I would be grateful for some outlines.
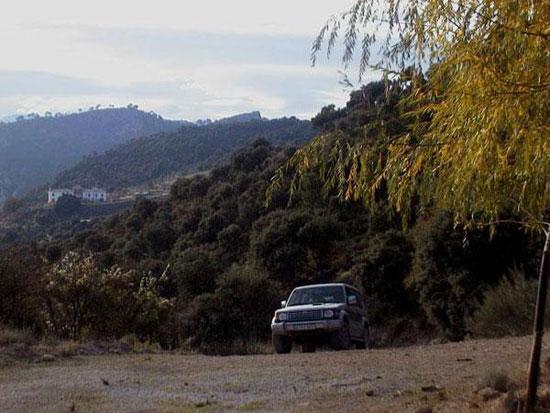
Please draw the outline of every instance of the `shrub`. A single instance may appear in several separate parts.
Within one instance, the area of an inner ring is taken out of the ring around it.
[[[532,327],[537,286],[535,281],[526,279],[521,272],[516,269],[510,272],[509,276],[502,279],[499,284],[488,290],[484,296],[482,305],[473,317],[469,319],[467,324],[468,328],[474,335],[482,337],[499,337],[512,335],[516,336],[528,334]],[[546,306],[546,322],[550,326],[550,308]]]
[[[69,195],[64,195],[59,198],[55,204],[54,209],[56,215],[63,218],[71,217],[79,212],[81,208],[81,200],[75,196]]]
[[[28,345],[34,343],[34,338],[30,330],[26,329],[17,329],[5,326],[0,325],[0,346],[4,346],[12,344],[19,344],[23,343]]]
[[[195,298],[187,312],[185,329],[191,345],[206,353],[228,354],[237,352],[246,353],[257,347],[258,340],[266,339],[269,334],[269,322],[281,296],[279,286],[268,278],[266,274],[251,266],[233,265],[218,281],[218,286],[215,292],[201,295]]]
[[[491,370],[486,374],[482,380],[481,385],[482,388],[490,388],[495,390],[501,393],[507,392],[511,382],[506,372],[502,371]]]
[[[29,328],[36,331],[41,325],[41,304],[39,292],[42,288],[42,269],[43,263],[34,247],[25,247],[13,246],[4,250],[0,250],[0,323],[22,329]]]
[[[8,197],[4,202],[2,209],[3,214],[7,215],[16,212],[21,209],[24,205],[24,203],[21,199],[13,197]]]
[[[170,319],[173,308],[172,303],[160,296],[157,286],[157,278],[149,276],[141,276],[133,271],[124,271],[118,267],[113,267],[103,270],[96,266],[93,256],[83,257],[71,251],[58,264],[54,265],[47,275],[43,295],[47,328],[59,338],[80,339],[84,331],[93,337],[116,338],[128,333],[134,333],[142,340],[151,339],[159,341],[163,339],[161,332],[166,321]]]

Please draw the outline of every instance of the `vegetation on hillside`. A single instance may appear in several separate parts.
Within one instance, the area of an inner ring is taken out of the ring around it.
[[[399,80],[411,88],[407,106],[410,124],[405,133],[385,134],[387,144],[382,147],[373,145],[368,136],[350,144],[346,134],[326,134],[299,152],[290,162],[299,180],[313,169],[319,172],[326,187],[340,189],[339,196],[348,199],[360,199],[372,207],[381,188],[385,193],[391,206],[407,218],[420,209],[442,208],[451,211],[457,224],[496,227],[505,222],[513,222],[524,228],[532,229],[545,238],[541,256],[532,353],[529,368],[525,413],[532,413],[535,409],[550,266],[550,131],[548,125],[550,110],[549,56],[550,52],[550,8],[547,1],[534,2],[479,0],[460,2],[449,0],[416,0],[404,1],[356,0],[350,8],[339,16],[330,19],[313,44],[313,62],[325,45],[329,55],[342,34],[344,50],[343,63],[350,64],[358,48],[360,53],[359,74],[372,67],[384,72],[385,77]]]
[[[309,122],[291,118],[286,118],[271,120],[253,120],[240,122],[238,117],[219,121],[203,127],[188,126],[173,132],[136,139],[118,146],[103,154],[87,156],[75,166],[63,172],[56,178],[55,187],[69,187],[76,184],[91,186],[95,185],[113,189],[117,189],[149,182],[177,173],[181,174],[203,169],[210,169],[226,159],[236,150],[248,144],[255,138],[262,137],[275,144],[290,143],[302,143],[313,137],[314,131]]]
[[[115,108],[92,110],[85,112],[67,115],[25,118],[13,123],[0,124],[0,203],[7,197],[15,194],[19,195],[38,185],[44,185],[64,169],[73,165],[85,155],[102,152],[130,139],[162,132],[175,130],[181,126],[180,122],[168,121],[155,114],[140,111],[134,106],[126,108]]]
[[[103,220],[74,235],[39,243],[35,246],[12,246],[1,251],[0,255],[10,259],[0,260],[0,305],[14,309],[29,306],[28,319],[20,320],[10,311],[0,311],[0,323],[33,329],[37,334],[51,333],[75,338],[94,337],[120,337],[131,332],[143,340],[155,340],[168,347],[185,344],[210,352],[241,352],[245,343],[268,337],[271,313],[294,286],[306,283],[344,281],[354,284],[365,293],[373,330],[380,331],[379,344],[410,342],[435,335],[457,340],[468,334],[467,323],[478,307],[486,290],[497,283],[515,265],[532,272],[536,240],[511,226],[505,227],[491,238],[488,228],[467,231],[455,225],[449,212],[434,210],[428,215],[413,217],[409,223],[410,230],[403,230],[400,217],[393,212],[382,192],[375,209],[367,210],[361,203],[340,200],[336,191],[326,192],[316,173],[305,176],[290,202],[288,194],[290,175],[271,194],[271,204],[266,208],[264,197],[275,171],[288,161],[296,149],[274,145],[261,138],[235,154],[227,165],[215,169],[208,175],[180,179],[172,186],[170,198],[163,201],[139,200],[131,210]],[[404,128],[397,105],[408,91],[395,89],[394,100],[385,100],[384,83],[373,83],[354,93],[346,107],[340,110],[325,108],[313,122],[326,131],[344,127],[352,133],[365,121],[374,128]],[[114,312],[108,329],[94,325],[103,307],[85,306],[81,327],[52,330],[50,321],[70,307],[76,291],[98,297],[88,301],[127,300],[111,304],[129,309],[139,308],[141,318],[129,318],[128,312]],[[46,285],[68,285],[57,281],[70,277],[86,279],[83,289],[57,291],[41,288]],[[146,295],[151,300],[143,304],[138,285],[154,280]],[[17,265],[13,257],[30,255],[37,266]],[[49,313],[44,305],[51,299],[58,310]],[[323,117],[334,110],[339,116]]]

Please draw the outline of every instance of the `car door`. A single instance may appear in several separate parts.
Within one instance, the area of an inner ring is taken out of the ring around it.
[[[362,335],[362,321],[363,317],[362,315],[363,311],[362,309],[360,300],[361,298],[358,292],[350,287],[346,287],[346,294],[348,305],[348,310],[350,322],[350,334],[355,337],[358,337]],[[353,304],[349,304],[349,296],[356,296],[356,302]]]

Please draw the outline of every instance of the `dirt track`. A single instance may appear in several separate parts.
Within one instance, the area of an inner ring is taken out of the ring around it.
[[[522,373],[527,363],[530,344],[529,338],[523,337],[393,349],[334,352],[319,351],[313,354],[267,355],[220,357],[175,354],[84,356],[36,364],[25,363],[0,370],[0,412],[58,412],[65,411],[122,412],[259,411],[388,412],[413,411],[422,406],[431,406],[435,411],[456,412],[465,410],[472,394],[488,371],[503,370],[514,376]]]

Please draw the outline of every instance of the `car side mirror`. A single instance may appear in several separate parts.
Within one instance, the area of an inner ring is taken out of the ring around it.
[[[282,301],[281,302],[281,308],[287,307],[286,306],[287,302],[288,301],[284,300]]]
[[[353,295],[350,295],[348,298],[348,304],[351,305],[357,305],[357,296]]]

